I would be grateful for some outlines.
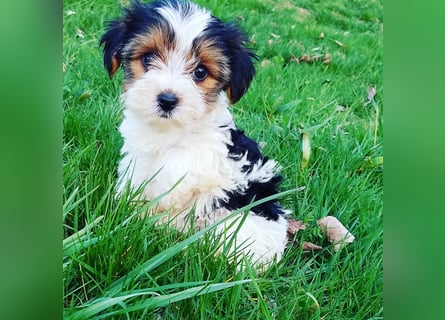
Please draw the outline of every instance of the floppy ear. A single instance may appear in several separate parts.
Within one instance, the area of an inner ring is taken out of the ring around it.
[[[247,36],[234,25],[229,23],[225,25],[226,32],[225,33],[227,37],[226,43],[228,47],[228,52],[230,60],[230,65],[231,73],[229,82],[227,87],[226,92],[231,103],[233,104],[240,100],[242,96],[246,93],[249,87],[255,73],[255,69],[253,64],[252,59],[257,59],[257,57],[251,50],[246,47],[247,40]]]
[[[108,72],[111,79],[115,73],[118,69],[121,64],[122,59],[121,54],[122,46],[125,38],[126,30],[126,25],[124,21],[120,20],[116,20],[109,23],[107,29],[106,33],[101,37],[100,42],[100,46],[104,45],[103,53],[104,65]]]

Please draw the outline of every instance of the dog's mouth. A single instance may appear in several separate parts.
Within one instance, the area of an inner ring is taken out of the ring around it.
[[[171,111],[166,111],[168,112],[161,110],[159,110],[158,114],[160,118],[167,119],[171,119],[172,117],[173,112]]]

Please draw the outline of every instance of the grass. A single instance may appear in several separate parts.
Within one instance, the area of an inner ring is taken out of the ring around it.
[[[113,195],[121,139],[117,130],[122,117],[119,101],[121,72],[111,82],[103,68],[98,41],[104,30],[104,21],[118,16],[121,1],[64,1],[63,15],[64,107],[64,223],[63,227],[64,317],[68,319],[311,319],[378,319],[383,317],[383,211],[383,166],[380,162],[383,152],[383,85],[382,81],[383,29],[382,1],[344,0],[321,1],[217,0],[197,1],[223,20],[236,20],[251,37],[251,45],[260,58],[256,63],[257,74],[247,94],[232,109],[236,122],[249,136],[262,142],[264,153],[280,162],[283,167],[283,191],[305,186],[303,190],[285,193],[281,201],[293,211],[293,218],[305,221],[307,229],[295,235],[299,242],[308,241],[323,245],[323,251],[305,254],[297,244],[289,245],[283,259],[260,275],[250,267],[238,272],[228,256],[214,254],[218,249],[212,243],[212,227],[198,234],[183,234],[165,225],[156,225],[156,218],[138,219],[138,212],[156,204],[156,199],[142,204],[133,202],[136,193],[128,192],[119,200]],[[356,241],[336,253],[316,226],[316,220],[327,215],[337,216],[356,237]],[[311,155],[306,168],[302,169],[301,137],[304,132],[310,137]],[[377,94],[368,102],[367,89],[375,86]],[[322,62],[329,55],[329,63]]]

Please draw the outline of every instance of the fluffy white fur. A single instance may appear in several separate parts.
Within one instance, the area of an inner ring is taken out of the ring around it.
[[[226,208],[214,209],[214,199],[226,199],[227,192],[246,189],[248,180],[267,181],[273,177],[278,169],[276,163],[270,159],[264,166],[261,159],[250,172],[243,172],[242,168],[247,162],[246,158],[235,161],[227,156],[227,145],[231,145],[230,128],[236,128],[228,108],[229,103],[225,92],[221,91],[215,102],[209,105],[203,97],[198,86],[190,74],[184,71],[190,66],[189,55],[193,40],[205,29],[211,16],[209,12],[193,5],[193,15],[184,20],[182,13],[166,5],[158,9],[159,13],[166,18],[174,29],[179,45],[169,54],[167,63],[157,60],[153,62],[155,67],[149,69],[141,78],[135,79],[126,89],[121,98],[124,105],[124,118],[120,128],[124,143],[122,149],[123,158],[119,164],[119,193],[129,182],[132,188],[137,188],[150,180],[145,186],[142,196],[147,199],[152,199],[168,191],[182,179],[180,183],[160,200],[157,212],[169,210],[175,218],[172,222],[179,228],[189,228],[189,211],[195,207],[195,227],[199,229],[230,214]],[[281,216],[278,221],[268,220],[251,212],[237,234],[235,243],[243,245],[243,252],[251,254],[254,263],[267,264],[275,258],[280,259],[285,248],[287,220]],[[180,102],[167,118],[160,117],[157,102],[158,94],[170,91],[179,97]],[[232,233],[234,229],[224,230],[227,223],[218,227],[218,232]]]
[[[124,119],[119,129],[124,139],[122,151],[124,156],[119,164],[120,184],[121,190],[129,180],[134,189],[149,181],[143,191],[144,198],[151,199],[168,192],[159,202],[158,211],[162,212],[168,210],[177,217],[172,221],[178,229],[187,229],[190,224],[189,215],[191,208],[195,209],[194,227],[199,229],[225,217],[231,213],[223,208],[211,212],[214,198],[226,198],[226,191],[236,190],[241,185],[247,186],[247,180],[268,181],[278,169],[276,162],[269,160],[265,166],[255,165],[252,171],[247,174],[242,173],[241,168],[247,160],[235,161],[228,158],[226,145],[231,143],[228,129],[221,126],[235,127],[228,111],[227,99],[223,93],[214,112],[207,115],[198,127],[174,124],[170,119],[157,118],[154,124],[147,126],[146,122],[147,118],[142,117],[132,110],[132,97],[140,98],[141,91],[132,96],[133,90],[131,89],[122,97],[127,108],[124,112]],[[268,220],[250,212],[236,236],[235,245],[242,245],[239,249],[251,256],[254,263],[266,265],[275,257],[280,260],[286,244],[287,219],[281,217],[277,222]],[[233,221],[229,219],[228,223],[218,226],[217,230],[220,234]],[[235,226],[226,233],[233,233]],[[168,191],[181,180],[169,193]]]
[[[217,232],[230,238],[234,234],[236,234],[235,242],[233,248],[228,252],[232,252],[234,247],[240,252],[241,251],[251,258],[252,262],[257,265],[267,266],[272,262],[275,257],[277,262],[281,259],[284,249],[284,245],[287,241],[287,229],[288,223],[286,219],[281,217],[275,222],[268,220],[249,212],[242,226],[237,230],[238,226],[235,222],[232,226],[234,219],[242,220],[239,218],[235,218],[229,219],[221,225],[217,227]]]

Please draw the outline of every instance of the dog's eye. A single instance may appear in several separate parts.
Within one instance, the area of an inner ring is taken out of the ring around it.
[[[208,73],[208,71],[206,67],[202,65],[198,65],[198,66],[193,72],[194,78],[198,81],[202,81],[207,77]]]
[[[141,61],[144,67],[147,68],[148,68],[155,56],[155,53],[151,52],[148,52],[142,56]]]

